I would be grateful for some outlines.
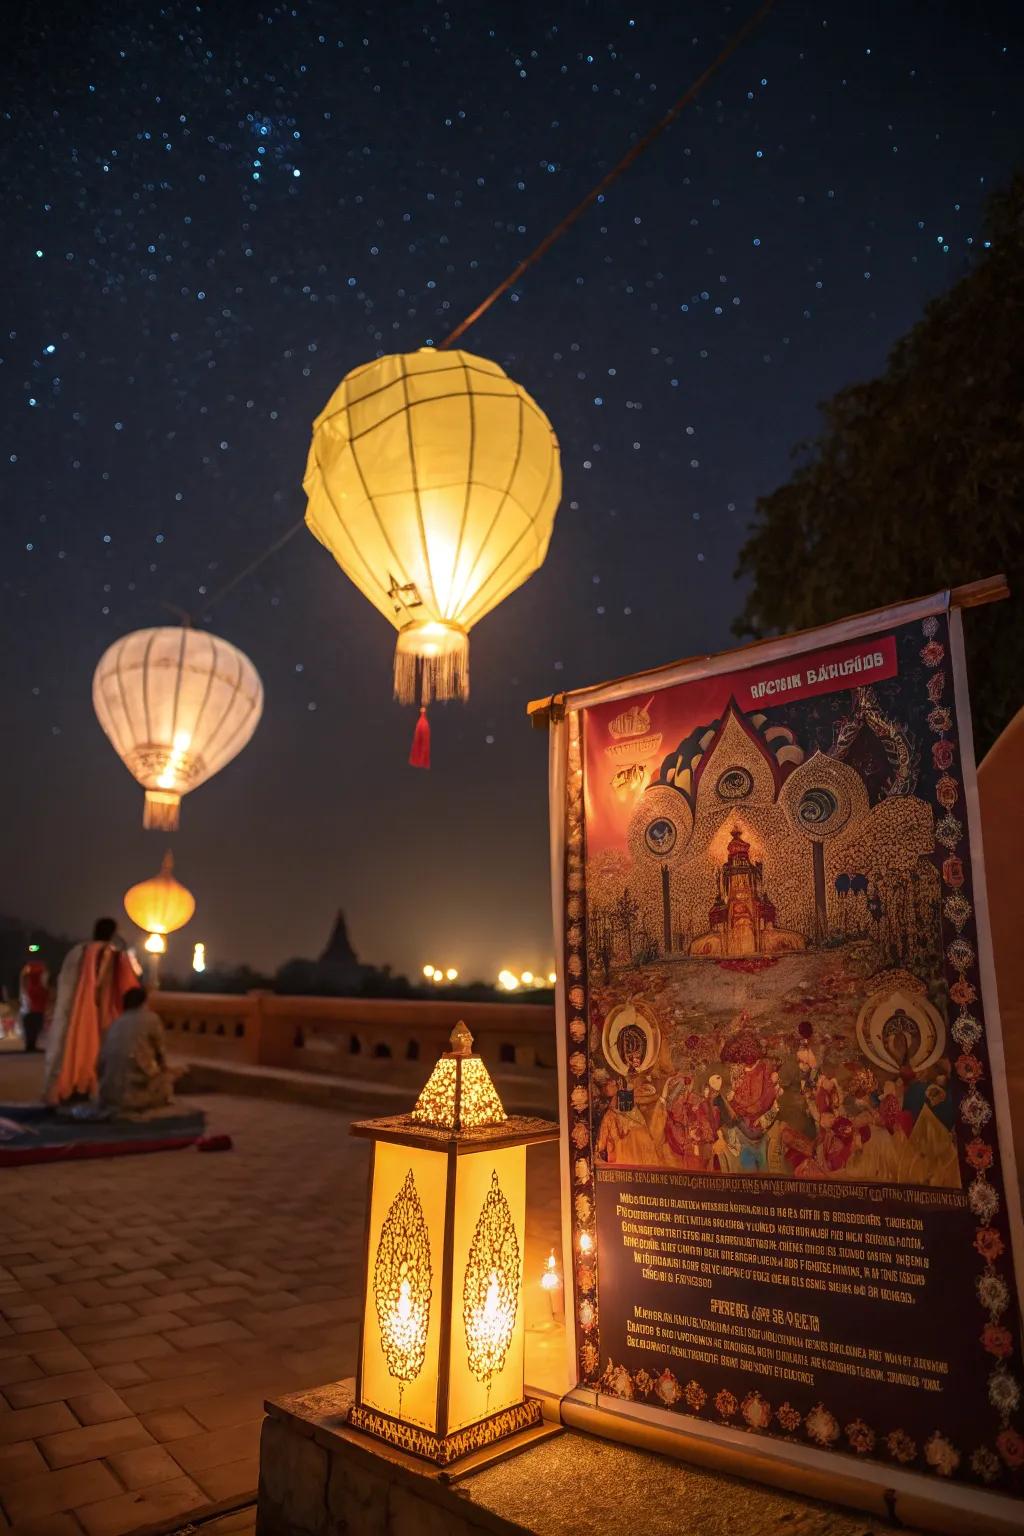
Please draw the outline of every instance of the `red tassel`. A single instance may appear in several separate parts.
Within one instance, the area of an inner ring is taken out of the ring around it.
[[[425,705],[420,710],[419,717],[415,729],[408,763],[415,768],[429,769],[431,765],[430,758],[430,728]]]

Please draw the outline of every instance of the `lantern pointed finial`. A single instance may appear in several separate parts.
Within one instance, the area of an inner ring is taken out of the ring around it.
[[[459,1020],[454,1027],[450,1036],[450,1056],[469,1057],[472,1053],[473,1037],[464,1021]]]

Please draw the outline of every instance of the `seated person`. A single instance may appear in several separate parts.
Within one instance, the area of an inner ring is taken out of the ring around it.
[[[98,1090],[99,1108],[108,1114],[135,1113],[168,1105],[172,1102],[175,1075],[168,1067],[165,1053],[163,1025],[158,1015],[146,1007],[147,993],[142,987],[134,987],[125,994],[122,1014],[109,1026],[102,1043],[98,1063]]]

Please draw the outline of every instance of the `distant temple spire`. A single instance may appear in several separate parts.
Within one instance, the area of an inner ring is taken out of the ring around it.
[[[330,939],[319,958],[320,964],[327,964],[345,966],[358,966],[358,958],[349,938],[346,921],[343,910],[339,907]]]

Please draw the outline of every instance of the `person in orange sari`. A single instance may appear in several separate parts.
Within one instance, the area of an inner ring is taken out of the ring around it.
[[[56,1001],[46,1046],[44,1100],[55,1107],[74,1098],[92,1095],[97,1089],[97,1065],[101,1042],[112,1021],[121,1013],[125,994],[137,985],[137,976],[127,954],[113,945],[118,926],[113,918],[101,918],[95,922],[92,941],[75,945],[64,959],[58,979]]]

